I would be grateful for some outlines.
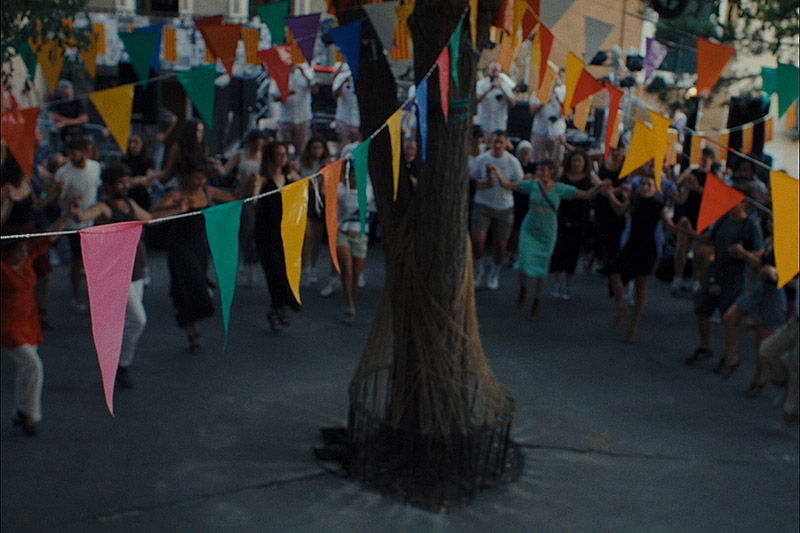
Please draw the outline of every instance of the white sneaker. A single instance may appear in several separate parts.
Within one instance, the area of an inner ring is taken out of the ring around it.
[[[303,268],[301,272],[301,275],[300,286],[305,288],[310,286],[311,285],[309,277],[309,269],[307,268]]]
[[[491,290],[496,290],[499,286],[499,273],[496,268],[490,273],[487,279],[487,288]]]
[[[672,281],[670,287],[670,291],[673,296],[677,296],[680,293],[682,280],[677,276],[675,276]]]
[[[308,270],[307,274],[308,282],[309,284],[313,284],[318,283],[319,279],[316,268],[313,267],[309,267]]]
[[[560,298],[563,300],[570,300],[571,298],[571,291],[568,285],[563,285],[561,289]]]
[[[483,262],[481,261],[475,269],[474,274],[474,287],[477,288],[481,286],[483,282],[483,279],[485,275],[485,267]]]
[[[82,301],[74,298],[72,298],[70,304],[71,302],[71,308],[73,312],[80,313],[84,313],[88,311],[88,305]]]
[[[320,295],[324,297],[328,297],[336,290],[341,287],[341,281],[338,276],[330,279],[327,285],[320,291]]]
[[[550,295],[555,298],[561,298],[562,292],[562,285],[558,283],[556,283],[553,287],[552,291],[551,291]]]
[[[357,279],[357,284],[359,288],[362,288],[366,286],[366,279],[364,273],[362,272],[359,276],[358,281]]]

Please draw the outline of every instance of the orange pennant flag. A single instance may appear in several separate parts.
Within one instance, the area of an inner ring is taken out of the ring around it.
[[[540,102],[549,102],[558,74],[558,69],[553,65],[549,65],[545,72],[544,79],[540,81],[539,87],[536,93],[536,95]]]
[[[515,55],[515,39],[509,34],[503,33],[501,37],[500,49],[498,53],[497,60],[500,64],[504,72],[509,72]]]
[[[669,128],[671,119],[652,110],[648,110],[649,115],[653,126],[652,137],[652,145],[651,149],[653,153],[655,178],[656,186],[659,191],[661,190],[661,172],[665,158],[665,154],[669,145]]]
[[[734,188],[726,184],[714,174],[708,173],[707,175],[697,221],[697,225],[696,232],[699,234],[737,205],[746,199],[745,195]]]
[[[620,131],[620,127],[622,120],[622,115],[618,114],[614,117],[614,124],[612,128],[612,134],[610,140],[609,146],[617,147],[619,143]]]
[[[716,84],[725,68],[732,58],[735,52],[734,48],[728,45],[713,42],[704,38],[698,38],[697,42],[696,63],[696,67],[697,79],[696,84],[697,92],[703,97],[708,97],[711,90]]]
[[[0,119],[0,133],[10,152],[26,176],[30,179],[33,175],[36,129],[40,110],[38,106],[21,109],[17,109],[3,113]]]
[[[401,127],[402,111],[402,107],[396,110],[389,118],[386,122],[390,135],[392,155],[393,189],[393,199],[396,201],[399,181],[399,170],[402,148],[402,132]]]
[[[281,225],[281,236],[283,243],[283,249],[287,280],[297,302],[301,303],[299,290],[302,262],[302,250],[306,231],[309,190],[309,178],[305,178],[287,185],[281,189],[282,216]]]
[[[753,133],[754,127],[751,122],[743,127],[742,132],[742,144],[741,151],[746,154],[751,154],[753,147]]]
[[[582,103],[586,99],[603,89],[603,85],[584,68],[580,74],[575,90],[572,101],[575,107]]]
[[[91,100],[123,153],[127,153],[128,140],[130,132],[134,90],[134,83],[121,86],[88,94]]]
[[[563,112],[565,116],[569,114],[569,110],[572,106],[573,97],[576,91],[576,88],[582,72],[584,70],[585,62],[572,52],[568,52],[566,67],[566,78],[565,82],[566,88],[566,97],[563,106]]]
[[[539,64],[539,88],[541,88],[546,72],[548,62],[554,39],[553,35],[547,27],[542,23],[540,23],[535,39],[539,39],[539,49],[541,53]]]
[[[726,129],[719,133],[717,149],[717,161],[726,161],[727,159],[729,142],[730,138],[730,131]]]
[[[592,105],[592,98],[585,98],[575,106],[575,111],[573,119],[573,124],[576,129],[585,131]]]
[[[106,54],[105,24],[101,23],[92,23],[92,31],[97,37],[96,45],[97,47],[97,54],[102,55]]]
[[[764,144],[773,140],[773,118],[770,116],[765,120],[764,125]]]
[[[773,208],[774,246],[779,289],[792,280],[799,270],[799,260],[800,232],[798,224],[800,217],[799,201],[800,195],[800,189],[798,180],[781,171],[770,171],[770,182]]]
[[[603,86],[608,90],[609,96],[608,115],[606,127],[604,158],[608,156],[608,152],[611,146],[617,147],[619,135],[619,124],[618,119],[622,116],[618,114],[623,93],[623,91],[617,88],[606,79]]]
[[[199,28],[207,47],[210,47],[213,54],[216,58],[220,59],[229,76],[232,77],[232,72],[236,57],[236,51],[241,33],[242,24],[222,24],[203,26]]]
[[[336,239],[338,231],[338,187],[342,170],[343,158],[338,160],[322,168],[320,171],[324,181],[325,215],[325,222],[327,231],[329,250],[332,263],[337,272],[341,272],[338,260],[336,248]]]

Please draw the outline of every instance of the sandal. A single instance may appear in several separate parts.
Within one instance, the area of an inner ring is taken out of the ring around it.
[[[282,330],[281,322],[277,313],[275,311],[267,313],[267,319],[270,324],[271,330],[276,333]]]
[[[705,348],[697,348],[692,355],[685,359],[685,364],[692,366],[699,361],[707,359],[712,357],[712,350]],[[724,364],[724,359],[722,359],[720,365]]]

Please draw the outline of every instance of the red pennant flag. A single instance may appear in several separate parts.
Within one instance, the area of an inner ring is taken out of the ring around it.
[[[221,60],[229,76],[232,76],[232,72],[236,56],[236,51],[241,33],[242,24],[224,24],[216,26],[207,25],[199,28],[207,45],[211,50],[215,57]]]
[[[698,217],[696,230],[699,234],[745,199],[745,195],[725,183],[712,173],[708,173],[706,179]]]
[[[2,137],[5,141],[9,150],[29,180],[33,175],[33,170],[36,130],[39,113],[39,106],[21,109],[17,109],[3,113],[0,119]]]
[[[286,104],[289,94],[289,79],[292,65],[291,58],[291,47],[288,43],[282,45],[274,46],[268,49],[259,51],[258,56],[269,75],[277,84],[283,103]]]
[[[325,212],[329,249],[332,262],[337,272],[341,272],[338,261],[336,249],[336,238],[338,231],[338,186],[342,170],[343,159],[340,159],[335,162],[321,169],[320,173],[323,177],[324,183]]]
[[[574,107],[581,103],[582,101],[603,89],[603,85],[585,69],[581,73],[572,100],[572,106]]]
[[[735,52],[734,48],[724,44],[711,42],[710,40],[703,38],[698,38],[697,42],[696,63],[696,68],[697,76],[696,87],[699,95],[707,97],[711,90],[718,81],[722,73],[732,58]]]
[[[217,15],[198,18],[194,20],[195,27],[198,29],[208,26],[215,26],[222,25],[224,21],[224,17],[221,13]]]
[[[616,118],[624,92],[617,88],[607,80],[604,83],[605,88],[608,90],[609,94],[608,117],[606,127],[604,158],[607,157],[614,134],[614,126],[616,122]]]
[[[523,32],[522,37],[523,41],[528,39],[535,27],[540,17],[540,0],[527,0],[528,8],[523,16],[522,27]]]
[[[441,105],[445,120],[447,123],[449,111],[450,60],[450,56],[448,47],[444,47],[436,61],[439,73],[439,87],[440,91]]]
[[[514,2],[511,0],[502,0],[502,4],[496,13],[492,23],[493,26],[503,29],[510,35],[512,33],[513,15],[513,6]]]
[[[539,25],[539,29],[541,49],[541,54],[539,78],[539,89],[545,77],[545,75],[547,68],[547,64],[553,44],[554,39],[553,35],[547,27],[543,23]]]

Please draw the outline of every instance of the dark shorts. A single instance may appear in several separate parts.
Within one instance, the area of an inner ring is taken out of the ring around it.
[[[713,278],[707,276],[700,289],[694,297],[694,314],[701,316],[711,316],[715,309],[719,309],[720,313],[724,314],[736,300],[739,295],[740,291],[738,287],[734,288],[729,285],[716,283]]]

